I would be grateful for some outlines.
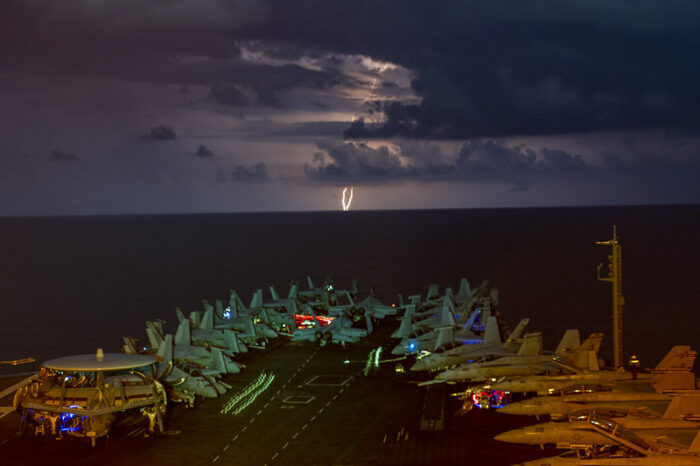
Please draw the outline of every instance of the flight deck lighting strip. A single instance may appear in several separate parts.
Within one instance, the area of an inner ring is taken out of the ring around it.
[[[266,390],[271,384],[275,377],[274,373],[267,374],[263,371],[257,379],[228,401],[221,410],[221,414],[226,414],[230,412],[234,415],[237,415],[254,402],[256,398]]]

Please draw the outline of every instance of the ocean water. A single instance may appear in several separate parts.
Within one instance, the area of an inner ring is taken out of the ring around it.
[[[456,288],[462,276],[475,287],[485,278],[499,289],[501,314],[512,329],[521,317],[531,317],[530,330],[544,332],[545,349],[554,349],[565,328],[580,328],[582,338],[597,330],[605,333],[601,355],[611,362],[611,286],[596,280],[596,265],[605,261],[610,249],[594,244],[611,238],[614,223],[622,244],[623,292],[626,302],[623,327],[625,355],[638,354],[644,367],[654,366],[674,344],[691,344],[696,350],[700,341],[700,251],[696,243],[700,233],[700,206],[608,207],[339,212],[37,218],[0,218],[0,361],[31,356],[40,361],[69,354],[118,350],[123,335],[146,341],[145,320],[165,318],[167,331],[175,332],[175,305],[188,312],[201,307],[201,300],[227,299],[232,288],[247,302],[256,288],[274,287],[285,296],[291,280],[298,280],[303,288],[308,274],[318,283],[329,275],[341,289],[357,278],[362,299],[372,287],[385,303],[398,302],[397,294],[425,294],[430,283]]]

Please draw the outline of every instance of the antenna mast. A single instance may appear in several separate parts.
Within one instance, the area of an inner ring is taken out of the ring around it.
[[[606,241],[602,241],[596,242],[596,245],[610,246],[612,251],[608,258],[608,274],[604,277],[601,276],[602,263],[597,266],[597,279],[601,281],[612,282],[613,331],[614,359],[615,370],[624,370],[622,354],[622,317],[624,302],[621,289],[622,280],[621,259],[621,247],[616,231],[616,227],[614,224],[613,229],[613,239]]]

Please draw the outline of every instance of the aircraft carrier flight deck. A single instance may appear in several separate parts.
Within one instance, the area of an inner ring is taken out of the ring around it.
[[[311,342],[291,342],[282,336],[264,351],[253,352],[240,360],[247,366],[241,374],[229,375],[225,381],[234,387],[219,398],[199,401],[194,409],[187,409],[181,404],[170,404],[165,431],[147,438],[147,421],[143,416],[131,415],[120,418],[108,438],[99,440],[94,448],[84,439],[71,438],[55,439],[20,435],[20,415],[8,409],[12,402],[11,393],[0,400],[6,414],[0,421],[0,465],[47,465],[62,464],[81,465],[170,464],[278,466],[295,465],[505,465],[557,453],[553,448],[542,451],[526,446],[504,444],[493,439],[495,434],[536,422],[535,418],[505,416],[489,410],[474,409],[463,415],[455,415],[462,403],[448,395],[460,385],[440,385],[445,388],[418,387],[413,374],[396,373],[394,363],[383,364],[365,377],[363,373],[368,356],[373,349],[388,344],[393,322],[383,322],[369,338],[347,347],[332,345],[321,347]],[[0,379],[0,392],[21,378]]]

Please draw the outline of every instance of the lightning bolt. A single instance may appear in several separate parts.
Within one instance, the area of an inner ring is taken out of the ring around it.
[[[342,199],[342,205],[343,211],[348,211],[350,207],[353,197],[353,188],[351,185],[349,196],[346,202],[346,195],[348,190],[348,186],[343,188]]]

